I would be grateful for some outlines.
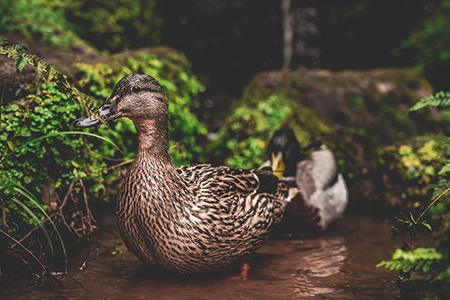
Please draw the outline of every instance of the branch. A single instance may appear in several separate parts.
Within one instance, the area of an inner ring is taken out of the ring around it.
[[[13,237],[4,231],[0,229],[0,233],[1,233],[8,237],[9,238],[17,244],[21,246],[30,256],[36,260],[44,271],[46,270],[46,268],[38,258],[28,249],[24,246],[17,240]]]

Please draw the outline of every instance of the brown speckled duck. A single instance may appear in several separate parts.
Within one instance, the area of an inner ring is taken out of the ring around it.
[[[116,211],[121,235],[128,249],[146,264],[181,273],[207,272],[219,270],[228,266],[235,262],[242,262],[240,275],[245,280],[249,266],[247,260],[249,254],[260,248],[267,239],[276,224],[280,222],[285,208],[288,189],[271,171],[265,170],[256,171],[224,167],[215,167],[205,164],[175,168],[169,154],[168,131],[168,103],[163,89],[155,78],[148,75],[132,74],[126,76],[118,82],[113,91],[99,110],[99,115],[107,121],[123,117],[131,118],[137,130],[139,146],[136,157],[118,194]],[[87,127],[100,124],[99,118],[91,116],[78,119],[74,125],[80,127]]]
[[[339,172],[334,156],[330,149],[319,142],[314,143],[302,149],[291,128],[281,128],[274,133],[269,143],[267,150],[268,160],[261,167],[270,166],[278,177],[289,186],[290,190],[294,195],[289,201],[282,221],[276,229],[277,233],[292,235],[314,234],[327,228],[330,224],[343,216],[348,203],[348,191],[344,178]],[[305,153],[312,150],[309,154]]]

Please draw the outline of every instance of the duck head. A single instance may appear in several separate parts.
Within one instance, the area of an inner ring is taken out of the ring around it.
[[[99,109],[97,114],[87,117],[82,117],[76,120],[74,125],[78,127],[91,127],[102,123],[101,119],[108,121],[124,117],[131,119],[135,124],[147,119],[162,120],[167,119],[168,107],[168,103],[163,89],[155,78],[149,75],[137,74],[130,74],[121,79],[116,85],[111,95],[106,99],[104,103]]]
[[[280,179],[284,176],[295,176],[297,166],[297,162],[301,159],[302,152],[302,148],[297,140],[293,131],[289,128],[283,128],[276,131],[273,135],[269,143],[267,150],[267,155],[270,161],[270,165],[272,169],[274,174]]]

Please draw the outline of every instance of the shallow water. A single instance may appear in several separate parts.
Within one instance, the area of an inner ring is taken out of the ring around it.
[[[70,264],[69,277],[64,280],[63,287],[43,290],[37,290],[28,279],[14,282],[4,282],[0,294],[0,299],[211,299],[215,298],[223,299],[398,299],[398,292],[395,286],[395,273],[375,267],[378,262],[391,256],[394,249],[401,241],[390,241],[390,224],[369,218],[346,217],[335,225],[327,232],[317,237],[291,240],[273,238],[258,251],[251,259],[251,268],[248,280],[244,281],[229,279],[240,272],[238,267],[219,273],[200,275],[177,275],[145,270],[139,261],[121,245],[122,254],[113,255],[115,235],[100,230],[97,248],[93,252],[85,270],[79,270],[85,256],[81,254]],[[117,234],[117,229],[114,217],[108,217],[103,227]]]

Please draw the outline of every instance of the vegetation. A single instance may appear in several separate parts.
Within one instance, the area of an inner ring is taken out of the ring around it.
[[[179,0],[152,0],[134,1],[130,0],[96,1],[76,0],[69,2],[58,0],[4,0],[0,5],[0,31],[20,33],[29,43],[42,42],[67,49],[72,47],[76,48],[81,44],[89,44],[101,51],[113,53],[126,49],[164,44],[184,52],[194,64],[196,73],[205,77],[216,90],[208,89],[208,93],[220,97],[217,89],[224,93],[231,88],[233,97],[238,97],[242,87],[256,74],[264,70],[279,69],[283,63],[281,54],[283,49],[282,14],[278,1],[230,1],[220,2],[208,0],[187,1]],[[426,71],[437,85],[442,88],[450,81],[444,71],[449,63],[447,33],[449,29],[450,0],[403,2],[393,2],[388,5],[380,1],[362,0],[338,1],[331,3],[306,0],[302,2],[291,2],[291,10],[299,32],[294,32],[294,55],[292,69],[301,66],[335,70],[350,69],[368,69],[382,67],[416,67]],[[315,59],[311,58],[310,48],[318,49],[320,55]],[[303,33],[312,27],[317,31],[309,35]],[[400,21],[399,16],[408,16]],[[228,78],[226,85],[222,78]]]
[[[450,0],[441,0],[437,1],[425,2],[421,4],[422,16],[417,23],[410,27],[411,31],[408,36],[399,43],[400,44],[391,51],[394,56],[401,57],[404,63],[412,65],[416,67],[428,75],[438,88],[446,88],[449,84],[449,78],[440,74],[450,66],[450,45],[448,40],[442,38],[450,33],[450,24],[447,19],[450,14]]]
[[[295,89],[283,87],[274,89],[258,86],[258,77],[247,87],[240,103],[227,118],[223,127],[209,146],[210,157],[221,163],[235,167],[256,168],[264,161],[268,141],[273,133],[283,125],[288,125],[294,130],[299,141],[302,145],[307,145],[317,138],[323,137],[330,133],[330,129],[315,111],[298,101],[292,100],[301,98],[301,95]]]
[[[80,238],[91,239],[95,220],[90,212],[83,180],[87,179],[101,184],[100,176],[104,173],[100,158],[87,154],[84,140],[79,133],[67,131],[73,117],[72,113],[80,108],[77,99],[83,104],[84,99],[78,91],[70,85],[64,75],[35,56],[26,54],[24,45],[5,45],[6,39],[0,37],[0,54],[14,58],[18,73],[28,64],[34,66],[37,76],[37,84],[28,88],[34,92],[8,105],[3,105],[3,96],[0,108],[0,177],[1,227],[0,250],[3,255],[8,252],[24,261],[31,271],[40,275],[42,285],[45,277],[55,281],[55,275],[67,274],[67,254],[63,239],[60,233],[61,226]],[[55,254],[54,245],[55,240],[59,240],[60,250],[64,256],[64,272],[50,272]],[[47,251],[51,252],[51,267],[45,265],[44,256]],[[67,189],[62,202],[55,189]],[[79,195],[84,195],[84,201],[80,208],[76,200]],[[85,164],[79,164],[79,155],[86,155]],[[43,236],[36,234],[32,234],[35,228],[41,228]],[[70,195],[73,203],[66,204]],[[37,195],[43,195],[40,202]],[[37,264],[37,269],[32,268]]]
[[[10,0],[6,0],[0,2],[0,12],[2,16],[0,23],[0,28],[2,32],[20,33],[29,43],[42,42],[57,46],[63,49],[68,49],[72,47],[76,41],[81,41],[73,32],[73,25],[66,20],[64,10],[66,6],[63,1],[29,0],[20,0],[16,1]]]
[[[391,207],[400,208],[408,208],[418,213],[428,205],[429,200],[433,193],[433,187],[438,183],[438,174],[450,158],[450,153],[447,148],[448,138],[445,135],[439,134],[431,136],[419,136],[385,147],[380,155],[376,169],[377,174],[383,174],[382,181],[376,184],[380,187],[374,196],[380,199],[384,196],[388,201],[385,208]]]
[[[97,49],[102,51],[111,52],[117,52],[126,49],[155,45],[159,44],[161,25],[162,27],[162,19],[155,12],[155,6],[157,1],[153,0],[140,1],[128,0],[114,0],[110,1],[96,0],[79,0],[66,3],[64,9],[68,21],[72,24],[74,32],[81,38],[87,41]]]
[[[43,43],[66,50],[88,44],[94,46],[98,51],[115,52],[126,49],[158,44],[159,34],[162,20],[153,14],[155,1],[150,0],[137,2],[132,0],[124,1],[90,1],[80,0],[68,2],[54,0],[50,1],[40,0],[5,0],[0,3],[0,12],[2,16],[0,23],[0,28],[3,32],[20,33],[28,43]]]
[[[429,299],[447,299],[450,295],[450,242],[449,238],[450,232],[450,182],[448,177],[450,170],[450,145],[448,138],[437,136],[441,148],[439,152],[432,150],[435,143],[433,137],[421,148],[416,152],[411,151],[411,147],[403,146],[398,149],[402,159],[398,162],[406,168],[407,177],[421,179],[412,191],[405,191],[405,197],[428,194],[426,189],[433,185],[432,201],[416,218],[412,212],[408,216],[396,217],[397,225],[392,226],[392,239],[399,235],[409,237],[409,242],[403,242],[401,247],[395,251],[391,259],[379,263],[377,267],[384,267],[390,270],[398,271],[398,279],[397,284],[401,291],[402,297],[406,299],[420,299],[425,297]],[[413,110],[420,109],[430,105],[444,109],[450,107],[447,93],[440,92],[435,95],[423,99],[410,109]],[[428,248],[420,247],[413,248],[413,241],[419,232],[432,231],[431,222],[437,230],[433,233],[437,240],[437,246]],[[430,222],[424,220],[429,213]]]

